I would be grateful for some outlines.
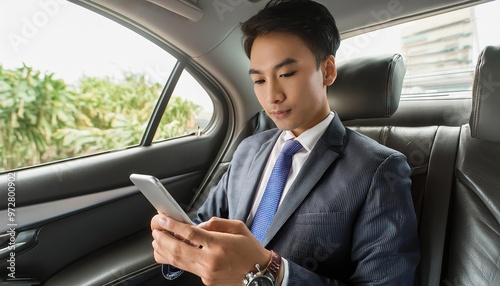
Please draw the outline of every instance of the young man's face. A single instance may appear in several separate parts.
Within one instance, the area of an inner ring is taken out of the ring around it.
[[[272,33],[256,38],[252,46],[250,57],[250,75],[254,83],[254,91],[260,103],[266,112],[280,129],[292,131],[296,137],[326,118],[330,110],[326,95],[326,87],[334,82],[336,75],[336,71],[333,55],[321,62],[318,69],[315,56],[300,38],[294,35],[285,33]]]

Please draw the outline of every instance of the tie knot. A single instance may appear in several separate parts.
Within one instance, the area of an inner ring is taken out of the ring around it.
[[[296,140],[288,140],[285,144],[281,152],[283,155],[291,157],[292,156],[301,149],[302,149],[302,146],[300,142]]]

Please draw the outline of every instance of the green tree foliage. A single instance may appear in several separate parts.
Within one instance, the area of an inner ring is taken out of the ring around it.
[[[139,143],[162,88],[161,84],[149,84],[143,75],[127,74],[121,79],[86,77],[82,78],[76,88],[70,88],[63,80],[55,79],[53,74],[44,74],[27,66],[12,70],[4,69],[0,65],[0,171],[38,164],[77,156],[127,147]],[[193,119],[200,107],[187,100],[173,96],[168,105],[155,138],[169,138],[186,134],[192,131]]]

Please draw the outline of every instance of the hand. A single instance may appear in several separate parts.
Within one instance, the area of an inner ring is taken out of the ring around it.
[[[152,244],[154,249],[154,256],[157,263],[169,264],[199,276],[205,285],[242,285],[242,281],[246,273],[250,271],[256,271],[254,264],[258,263],[264,269],[270,261],[271,253],[259,243],[244,223],[240,221],[214,218],[197,226],[181,223],[165,216],[160,214],[152,218],[151,225],[154,240]]]

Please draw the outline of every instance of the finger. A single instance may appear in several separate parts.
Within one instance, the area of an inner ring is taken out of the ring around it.
[[[169,256],[164,256],[162,251],[158,251],[156,250],[160,249],[156,240],[153,240],[152,243],[154,258],[157,263],[164,264],[171,264],[171,266],[173,262],[169,258]]]
[[[180,241],[181,241],[191,246],[198,248],[202,248],[203,247],[195,242],[190,241],[177,234],[173,233],[169,233],[172,235],[177,239]]]
[[[159,230],[165,232],[165,233],[174,237],[179,240],[184,242],[194,247],[198,247],[198,248],[202,247],[199,244],[189,241],[183,237],[178,234],[166,230],[160,225],[160,221],[164,221],[162,220],[167,217],[166,216],[162,214],[158,215],[156,215],[152,218],[151,225],[151,229],[154,230]]]
[[[154,241],[152,243],[155,255],[155,260],[159,263],[166,264],[170,264],[190,272],[200,259],[201,254],[199,248],[193,247],[164,232],[157,230],[153,230]]]
[[[205,245],[211,241],[212,237],[206,231],[191,224],[182,223],[168,217],[164,216],[158,219],[158,223],[161,228],[170,232],[174,233],[177,238],[181,238],[182,240],[186,240],[195,246]]]
[[[151,220],[151,230],[157,229],[161,229],[161,227],[159,223],[159,220],[163,217],[165,217],[166,216],[162,214],[158,214],[154,216],[153,217]]]
[[[247,234],[249,231],[246,225],[242,221],[236,220],[232,220],[224,219],[216,217],[212,217],[209,221],[199,224],[198,227],[208,231],[213,231],[226,233],[239,234]]]

